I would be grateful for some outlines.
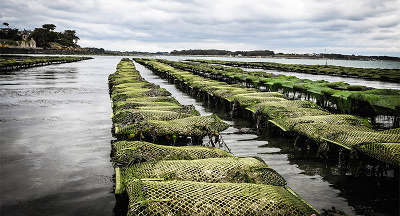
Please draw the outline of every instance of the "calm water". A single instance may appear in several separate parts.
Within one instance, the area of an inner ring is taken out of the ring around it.
[[[111,122],[110,116],[111,112],[107,81],[107,75],[115,71],[115,67],[120,58],[96,57],[96,59],[81,62],[33,68],[0,75],[0,152],[1,164],[0,191],[1,215],[112,215],[114,205],[113,184],[112,177],[114,173],[110,160]]]
[[[121,57],[97,57],[93,60],[89,60],[81,62],[33,68],[0,75],[0,174],[0,215],[112,215],[115,202],[113,192],[113,169],[110,161],[111,121],[111,112],[107,81],[108,74],[113,73]],[[285,177],[292,188],[318,209],[336,206],[351,214],[355,214],[357,209],[373,206],[377,211],[385,211],[386,206],[376,207],[384,197],[376,194],[383,189],[364,178],[353,179],[349,176],[338,176],[335,171],[335,166],[324,164],[317,160],[304,159],[304,155],[298,152],[293,152],[291,147],[293,140],[272,135],[265,139],[260,139],[254,134],[236,134],[240,129],[253,127],[249,122],[231,119],[223,112],[207,106],[178,90],[172,85],[151,74],[151,72],[138,65],[138,69],[147,80],[157,83],[168,90],[183,104],[194,104],[203,115],[216,112],[232,126],[222,135],[234,154],[243,156],[254,155],[261,157],[272,167]],[[367,187],[369,193],[364,193]]]

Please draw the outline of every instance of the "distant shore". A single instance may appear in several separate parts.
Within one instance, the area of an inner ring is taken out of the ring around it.
[[[63,55],[89,55],[112,56],[139,56],[137,55],[156,56],[162,55],[165,56],[188,56],[211,57],[224,57],[247,58],[275,58],[298,59],[323,59],[346,60],[371,61],[393,61],[400,62],[400,57],[384,56],[357,56],[353,55],[331,54],[313,54],[315,55],[307,54],[282,54],[280,53],[272,55],[262,56],[251,56],[229,55],[203,55],[189,54],[191,55],[163,52],[139,52],[131,51],[133,52],[111,51],[105,50],[101,48],[91,48],[69,49],[42,49],[22,48],[18,48],[0,47],[0,54],[40,54]]]

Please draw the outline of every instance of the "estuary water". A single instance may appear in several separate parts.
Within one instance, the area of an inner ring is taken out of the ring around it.
[[[114,171],[110,162],[111,138],[111,110],[108,89],[108,74],[115,72],[115,67],[121,58],[97,57],[93,59],[80,62],[32,68],[18,71],[0,74],[0,157],[1,161],[0,180],[0,215],[112,215],[115,200],[113,193],[113,178]]]
[[[115,199],[113,193],[113,178],[114,172],[110,159],[112,135],[111,106],[108,91],[108,75],[114,72],[117,64],[122,57],[103,57],[95,56],[93,60],[34,68],[0,74],[0,215],[114,215]],[[232,119],[223,111],[210,107],[182,92],[170,84],[154,75],[138,64],[137,68],[148,81],[157,83],[168,90],[183,104],[194,104],[203,115],[215,113],[232,125],[223,135],[225,141],[234,154],[244,156],[259,156],[280,173],[288,182],[289,186],[315,207],[319,209],[335,206],[352,215],[362,215],[367,211],[372,211],[381,215],[394,215],[396,204],[392,194],[399,190],[387,184],[378,185],[374,179],[338,175],[335,165],[322,163],[318,160],[309,159],[302,153],[291,150],[292,139],[272,135],[260,140],[254,133],[244,134],[237,133],[246,128],[253,128],[252,124],[244,120]]]

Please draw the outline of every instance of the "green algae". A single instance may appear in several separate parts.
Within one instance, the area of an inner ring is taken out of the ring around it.
[[[210,78],[227,79],[228,83],[237,82],[243,82],[252,86],[249,87],[258,87],[262,86],[272,91],[277,91],[279,90],[293,92],[302,92],[315,98],[323,104],[324,100],[336,104],[336,108],[340,113],[356,114],[379,115],[400,115],[400,90],[374,89],[363,86],[355,85],[350,85],[346,83],[340,82],[314,81],[304,79],[300,79],[293,76],[275,75],[257,71],[244,71],[239,68],[233,68],[214,65],[210,65],[195,63],[178,62],[163,60],[158,60],[162,63],[170,65],[179,69],[185,70],[196,73],[200,73]],[[201,60],[193,60],[196,62],[200,62],[220,64],[224,64],[227,62],[217,63],[215,61]],[[237,74],[234,79],[231,79],[233,73]]]
[[[313,74],[317,74],[337,76],[345,76],[354,77],[384,81],[400,82],[400,69],[391,69],[369,68],[363,68],[347,67],[328,65],[313,65],[291,64],[285,64],[269,62],[246,62],[232,61],[210,60],[187,60],[189,61],[205,63],[216,64],[239,67],[257,68],[271,70],[277,70],[293,72]]]
[[[209,94],[214,95],[216,89],[218,89],[218,96],[224,99],[232,101],[242,107],[256,114],[260,113],[273,123],[281,128],[285,131],[290,131],[307,137],[318,143],[328,142],[342,147],[348,149],[357,149],[360,144],[367,143],[400,143],[400,135],[399,131],[386,130],[382,131],[377,131],[373,129],[369,122],[365,119],[349,115],[331,114],[320,107],[310,102],[305,102],[289,100],[282,97],[277,93],[268,95],[253,88],[244,88],[243,86],[233,85],[199,76],[179,69],[175,69],[171,66],[166,66],[165,60],[135,59],[136,61],[149,67],[153,70],[179,81],[183,81],[189,84],[191,88],[196,88]],[[361,152],[379,159],[385,162],[398,165],[400,162],[397,156],[399,153],[397,148],[390,148],[391,150],[385,151],[385,155],[381,155],[383,151],[375,151],[368,149]],[[349,93],[345,91],[337,90],[332,95],[341,100]],[[341,83],[335,83],[330,86],[339,89],[348,86]],[[393,92],[393,90],[376,90],[372,89],[366,91],[379,92]],[[328,91],[321,94],[319,90],[315,90],[316,95],[318,92],[321,96],[331,93]],[[245,89],[246,93],[242,93],[234,89]],[[319,84],[328,83],[320,80]]]
[[[119,194],[126,191],[129,197],[128,215],[163,215],[167,214],[186,215],[196,212],[200,215],[207,215],[211,212],[215,215],[224,215],[233,211],[208,201],[210,198],[221,201],[242,206],[245,201],[255,209],[251,212],[265,212],[265,203],[269,212],[279,212],[282,206],[286,207],[285,211],[298,215],[305,213],[318,213],[310,205],[288,189],[286,182],[278,173],[259,160],[252,158],[238,158],[222,150],[208,147],[192,146],[179,147],[159,145],[142,141],[120,141],[113,143],[113,161],[116,166],[116,182],[115,193]],[[134,64],[130,61],[124,58],[117,67],[117,72],[109,76],[110,95],[113,102],[113,114],[114,132],[117,138],[144,139],[151,137],[156,141],[168,145],[172,145],[181,137],[193,137],[214,136],[219,138],[219,132],[230,126],[215,115],[207,116],[200,116],[193,106],[183,106],[157,86],[147,84],[134,69]],[[244,94],[248,97],[259,97],[266,94],[260,95],[251,90],[211,87],[213,81],[205,82],[200,78],[195,80],[190,73],[182,73],[182,79],[189,84],[202,87],[215,94],[230,95],[234,101],[238,93]],[[202,184],[202,181],[211,182],[225,182],[229,187],[215,183]],[[202,188],[204,192],[190,190],[192,186]],[[182,193],[178,198],[164,196]],[[167,66],[158,65],[166,70],[176,70]],[[267,95],[278,97],[282,95],[272,93]],[[253,205],[257,200],[259,206]],[[178,202],[185,205],[174,205]],[[253,184],[243,184],[239,182],[245,182]],[[166,206],[162,204],[173,202]],[[157,140],[161,137],[166,139]],[[156,194],[150,195],[157,190]]]
[[[0,55],[0,71],[8,71],[17,70],[22,68],[26,68],[45,65],[52,64],[73,62],[85,60],[92,59],[91,57],[87,57],[65,56],[28,56],[6,55]]]

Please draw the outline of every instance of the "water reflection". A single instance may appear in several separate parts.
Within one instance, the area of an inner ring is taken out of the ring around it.
[[[110,160],[111,121],[110,117],[111,113],[107,81],[107,75],[115,70],[116,66],[120,59],[115,57],[98,57],[94,60],[66,64],[32,68],[0,75],[0,139],[1,177],[0,195],[1,205],[1,215],[112,215],[115,200],[112,192],[113,188],[113,170]]]

